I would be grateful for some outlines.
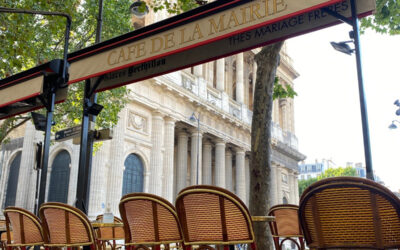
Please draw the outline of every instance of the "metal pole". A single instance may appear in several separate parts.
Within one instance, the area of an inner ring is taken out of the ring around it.
[[[361,60],[360,34],[359,29],[359,22],[356,9],[357,8],[355,0],[351,0],[352,23],[354,40],[355,48],[355,52],[357,67],[358,84],[359,88],[359,93],[361,113],[363,134],[364,148],[365,159],[366,169],[366,174],[368,179],[374,180],[374,176],[373,171],[370,145],[369,128],[368,122],[367,107],[364,88],[362,67]]]
[[[90,115],[84,110],[87,110],[89,102],[93,104],[97,102],[97,95],[92,88],[91,79],[85,81],[84,96],[85,97],[84,104],[84,108],[81,133],[86,133],[86,141],[81,140],[81,146],[79,166],[79,174],[82,170],[84,174],[84,178],[78,179],[78,190],[80,190],[79,197],[77,191],[77,198],[76,196],[77,203],[77,207],[85,213],[87,214],[89,210],[90,188],[91,173],[92,163],[93,147],[94,139],[93,133],[89,133],[94,130],[94,125],[96,118],[94,115]],[[98,12],[95,43],[99,43],[101,40],[102,23],[103,9],[103,0],[99,0],[99,7]],[[78,203],[83,204],[83,208],[81,204],[78,207]],[[83,158],[82,154],[86,154]]]
[[[197,141],[198,139],[197,157],[197,171],[196,182],[197,186],[199,183],[199,159],[200,143],[200,114],[199,112],[197,120],[198,124],[198,136]]]
[[[53,118],[53,114],[55,101],[55,88],[53,85],[51,92],[52,93],[49,93],[47,110],[45,136],[43,148],[43,161],[42,165],[40,183],[39,194],[38,203],[37,207],[40,208],[40,206],[44,203],[46,191],[47,174],[48,166],[49,151],[50,147],[51,129],[52,122]]]
[[[85,94],[84,98],[83,109],[83,115],[81,127],[81,140],[79,162],[78,178],[77,183],[76,202],[75,206],[82,211],[87,214],[88,210],[87,211],[88,205],[88,200],[85,200],[84,197],[87,196],[87,189],[90,187],[86,186],[87,184],[87,166],[86,168],[87,154],[88,137],[89,127],[89,117],[88,110],[90,101]],[[90,90],[90,79],[85,81],[85,93],[88,93]]]

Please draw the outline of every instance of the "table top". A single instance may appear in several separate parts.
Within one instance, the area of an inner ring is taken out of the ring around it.
[[[275,221],[275,217],[273,216],[250,216],[252,217],[252,221],[255,222],[268,222]]]
[[[107,223],[100,221],[92,221],[91,223],[94,228],[109,227],[123,227],[123,223],[117,222]]]

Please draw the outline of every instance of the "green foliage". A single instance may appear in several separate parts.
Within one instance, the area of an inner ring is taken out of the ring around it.
[[[371,28],[378,32],[392,35],[396,35],[400,34],[400,0],[376,0],[376,13],[372,16],[361,20],[361,26],[363,29],[367,28]]]
[[[275,77],[274,87],[273,94],[273,100],[277,99],[278,98],[295,98],[293,97],[298,95],[297,94],[292,87],[293,86],[287,85],[283,86],[279,81],[279,77]]]
[[[64,37],[66,21],[64,17],[21,14],[0,13],[0,79],[15,74],[56,58],[63,58]],[[96,31],[98,6],[98,0],[54,0],[50,1],[40,0],[0,0],[0,7],[62,12],[69,14],[72,18],[72,24],[70,38],[69,52],[81,49],[90,45],[94,44]],[[117,1],[104,1],[103,18],[102,40],[106,40],[119,35],[132,31],[131,18],[128,6],[132,5],[132,0],[119,0]],[[54,131],[79,124],[82,116],[82,105],[83,83],[74,83],[69,89],[67,102],[55,106],[54,120],[57,124],[53,127]],[[119,111],[125,106],[127,91],[126,86],[113,90],[100,93],[98,97],[98,102],[105,107],[96,120],[96,128],[112,127],[117,123]],[[3,122],[0,127],[0,143],[18,123],[25,120],[26,114]]]
[[[168,0],[152,0],[150,3],[150,7],[156,12],[162,10],[166,10],[168,13],[173,14],[178,14],[189,10],[199,6],[194,0],[180,0],[172,2]]]
[[[301,195],[307,187],[314,183],[319,179],[316,178],[311,178],[307,179],[300,180],[299,179],[298,184],[299,191],[300,197]]]
[[[338,167],[340,168],[331,168],[326,170],[322,175],[318,177],[318,180],[325,178],[331,177],[344,176],[356,176],[357,174],[356,169],[352,167],[348,167],[344,168],[342,167]]]
[[[332,177],[345,176],[357,176],[357,172],[355,168],[351,167],[345,167],[347,168],[340,167],[338,168],[331,168],[324,171],[321,175],[316,178],[312,178],[301,180],[298,181],[299,193],[301,197],[301,195],[307,187],[319,180],[326,178]]]

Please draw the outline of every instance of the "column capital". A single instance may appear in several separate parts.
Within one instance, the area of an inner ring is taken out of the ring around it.
[[[175,124],[176,122],[178,120],[170,116],[165,116],[164,119],[166,123],[170,123]]]
[[[165,113],[164,115],[160,110],[156,109],[158,110],[153,110],[152,112],[152,116],[153,118],[157,117],[164,118],[165,117]]]
[[[236,154],[245,154],[245,149],[241,147],[236,146],[232,148],[234,149],[232,150],[234,150]]]
[[[179,137],[188,137],[188,135],[187,131],[183,130],[181,130],[177,131],[178,138]]]
[[[200,130],[196,127],[197,128],[193,128],[193,127],[189,129],[190,134],[193,136],[198,136],[196,135],[203,136],[201,135],[205,132],[200,128]]]
[[[213,138],[213,143],[214,141],[215,145],[220,144],[224,144],[224,146],[227,142],[227,140],[220,138],[215,138],[214,140]]]

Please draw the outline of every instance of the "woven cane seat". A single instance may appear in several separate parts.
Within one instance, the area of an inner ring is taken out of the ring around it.
[[[254,234],[250,214],[245,204],[234,194],[224,189],[213,186],[202,185],[188,187],[182,190],[178,195],[176,202],[176,208],[184,236],[184,245],[223,245],[246,244],[250,244],[254,243]]]
[[[5,234],[7,238],[7,247],[21,247],[28,246],[43,245],[44,241],[42,227],[39,218],[30,212],[24,209],[17,207],[7,207],[3,212],[6,219],[6,223],[7,233]],[[12,235],[10,229],[12,227]]]
[[[333,177],[316,182],[305,190],[300,201],[299,216],[307,244],[310,248],[322,249],[339,248],[384,249],[395,248],[400,248],[400,200],[389,190],[383,186],[370,180],[356,177]]]
[[[45,247],[66,247],[85,246],[89,245],[94,249],[95,239],[94,232],[90,222],[83,212],[76,208],[63,203],[53,202],[49,202],[43,204],[40,208],[39,213],[43,223],[43,228],[45,239]]]
[[[164,199],[155,195],[144,193],[131,193],[122,197],[119,206],[120,213],[124,224],[125,236],[125,244],[129,246],[136,245],[150,245],[157,246],[163,244],[167,246],[171,243],[178,243],[182,242],[182,236],[179,225],[175,209],[171,203]]]
[[[275,247],[277,249],[282,249],[282,243],[288,240],[293,242],[297,245],[298,249],[304,249],[303,236],[298,217],[298,206],[291,204],[280,204],[274,206],[270,208],[268,215],[276,217],[274,221],[269,222],[269,224],[274,241]],[[295,241],[297,237],[298,241]]]

